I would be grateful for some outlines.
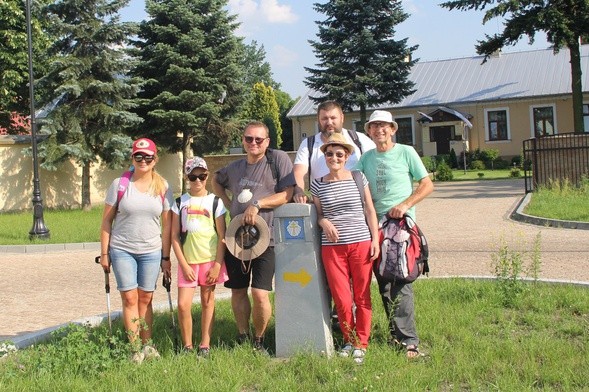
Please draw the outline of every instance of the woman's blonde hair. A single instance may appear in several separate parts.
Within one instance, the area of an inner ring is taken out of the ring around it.
[[[164,196],[166,191],[167,191],[166,182],[162,176],[157,172],[154,165],[152,169],[152,181],[150,186],[148,190],[148,194],[155,196]],[[156,155],[154,156],[156,164],[159,160],[159,157]]]

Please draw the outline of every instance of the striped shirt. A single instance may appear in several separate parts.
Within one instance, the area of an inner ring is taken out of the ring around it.
[[[328,242],[325,235],[322,231],[322,245],[339,245],[356,243],[372,239],[370,233],[365,217],[361,199],[357,185],[353,178],[345,180],[332,182],[323,182],[322,178],[313,180],[310,188],[312,196],[319,198],[323,216],[331,222],[337,228],[339,235],[338,243]],[[363,174],[363,179],[364,187],[368,186],[368,182]]]

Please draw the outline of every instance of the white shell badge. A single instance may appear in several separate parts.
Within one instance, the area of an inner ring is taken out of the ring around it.
[[[241,193],[238,195],[237,200],[241,203],[245,203],[249,202],[252,198],[253,196],[252,192],[248,189],[243,189]]]

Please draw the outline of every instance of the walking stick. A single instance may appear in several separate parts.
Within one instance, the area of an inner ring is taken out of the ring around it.
[[[109,340],[112,340],[112,325],[111,314],[110,291],[110,285],[109,272],[105,271],[104,270],[105,288],[106,295],[107,309],[108,318],[109,334]],[[101,256],[96,256],[95,259],[95,263],[99,264]]]
[[[172,320],[173,338],[173,348],[176,353],[179,351],[178,332],[176,323],[174,315],[174,311],[172,303],[171,294],[170,289],[171,291],[171,277],[168,277],[164,272],[163,277],[162,285],[166,288],[171,315]]]

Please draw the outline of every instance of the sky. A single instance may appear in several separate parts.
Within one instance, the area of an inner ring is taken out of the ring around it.
[[[257,42],[258,46],[263,45],[266,52],[266,59],[271,67],[274,80],[281,84],[281,89],[294,98],[302,96],[308,89],[303,82],[308,74],[303,67],[316,67],[317,61],[308,40],[317,40],[318,29],[316,21],[325,20],[325,15],[316,12],[313,7],[314,2],[324,3],[326,0],[228,0],[228,9],[230,13],[238,16],[238,20],[241,24],[236,34],[243,37],[245,43]],[[403,10],[411,16],[395,28],[394,40],[408,38],[408,46],[419,45],[413,57],[423,61],[476,56],[475,46],[478,40],[484,39],[485,35],[501,33],[503,29],[503,21],[496,18],[482,25],[483,13],[475,11],[449,11],[440,7],[441,0],[402,0]],[[544,49],[549,47],[544,32],[538,32],[533,45],[529,45],[528,39],[525,35],[517,45],[504,48],[503,52],[511,52]],[[146,19],[145,0],[131,0],[128,7],[121,11],[122,21],[138,21]]]

